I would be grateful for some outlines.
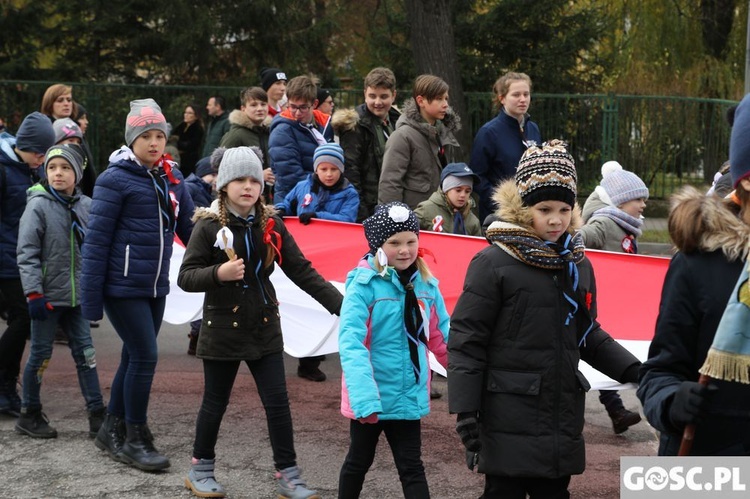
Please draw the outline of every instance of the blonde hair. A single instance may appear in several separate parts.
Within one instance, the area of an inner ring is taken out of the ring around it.
[[[226,190],[220,190],[218,198],[219,216],[219,220],[222,227],[226,227],[228,223],[228,213],[226,205],[228,196]],[[259,198],[255,205],[256,209],[256,213],[260,213],[260,223],[261,231],[265,234],[266,229],[269,216],[262,198]],[[266,247],[266,255],[264,259],[264,267],[269,268],[274,262],[276,253],[271,245],[264,243]]]
[[[506,96],[509,91],[511,84],[517,81],[523,81],[527,83],[530,91],[532,88],[532,82],[530,78],[527,74],[518,72],[509,72],[500,76],[493,85],[493,91],[495,95],[494,99],[498,108],[501,107],[500,100],[501,98]]]

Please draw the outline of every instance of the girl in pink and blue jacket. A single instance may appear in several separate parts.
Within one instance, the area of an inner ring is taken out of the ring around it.
[[[419,223],[415,214],[402,202],[393,202],[376,207],[374,214],[363,222],[370,253],[348,274],[339,330],[339,352],[343,371],[341,413],[350,419],[350,448],[340,473],[338,499],[359,497],[366,474],[373,461],[379,436],[384,431],[392,451],[405,497],[430,497],[421,456],[421,433],[420,420],[430,412],[430,372],[428,352],[432,352],[440,364],[446,366],[449,317],[437,281],[430,273],[419,249]]]

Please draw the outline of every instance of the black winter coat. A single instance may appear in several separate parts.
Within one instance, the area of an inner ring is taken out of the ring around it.
[[[562,295],[562,283],[566,278],[564,270],[547,270],[530,266],[517,260],[493,245],[478,253],[469,266],[463,292],[452,315],[449,339],[449,408],[452,413],[479,411],[482,447],[479,464],[479,472],[498,476],[555,478],[582,473],[585,467],[583,430],[585,398],[590,386],[577,366],[580,358],[613,378],[621,380],[626,369],[639,362],[618,344],[596,323],[583,344],[578,346],[582,333],[590,324],[589,315],[582,309],[568,327],[564,325],[569,308]],[[589,260],[585,259],[579,264],[581,304],[590,296],[591,310],[595,317],[595,280]]]
[[[238,257],[246,260],[246,271],[244,281],[222,282],[217,278],[218,267],[229,259],[224,251],[213,246],[221,226],[217,212],[212,209],[201,209],[196,212],[196,224],[179,271],[178,284],[186,292],[205,292],[202,324],[196,352],[196,357],[215,360],[253,360],[284,350],[276,292],[269,278],[275,267],[262,265],[256,278],[255,271],[259,259],[265,258],[267,246],[262,242],[262,229],[257,219],[251,227],[253,244],[257,251],[252,252],[248,263],[245,241],[246,223],[233,215],[229,215],[229,227],[234,236],[234,248]],[[318,274],[302,253],[281,219],[274,216],[275,230],[281,237],[281,268],[294,283],[318,301],[332,314],[339,314],[343,297],[335,287]]]
[[[679,252],[672,258],[664,283],[655,335],[649,350],[649,357],[640,370],[640,383],[637,394],[643,404],[644,412],[650,424],[660,431],[659,455],[677,455],[684,428],[673,425],[669,416],[672,401],[681,381],[696,381],[730,296],[747,257],[750,229],[711,197],[695,191],[674,197],[675,206],[700,199],[700,211],[681,219],[698,227],[694,220],[701,220],[704,225],[700,229],[700,250],[687,253]],[[750,455],[750,386],[742,384],[711,380],[719,389],[712,397],[708,417],[696,429],[691,455]]]

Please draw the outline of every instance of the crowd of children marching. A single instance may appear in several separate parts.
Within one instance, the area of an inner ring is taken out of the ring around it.
[[[58,436],[42,408],[40,389],[58,328],[66,333],[88,416],[88,431],[96,446],[114,460],[150,472],[170,467],[170,459],[158,450],[148,424],[149,399],[158,359],[157,339],[165,307],[174,237],[187,243],[177,283],[184,291],[204,293],[203,319],[192,324],[190,351],[203,362],[204,382],[186,486],[198,497],[224,497],[227,493],[215,474],[218,434],[241,363],[253,374],[266,416],[279,497],[301,499],[320,497],[300,475],[284,369],[279,301],[270,277],[276,266],[331,313],[340,316],[339,349],[342,372],[341,414],[349,420],[350,446],[339,475],[338,498],[359,498],[382,432],[391,448],[405,498],[431,497],[421,454],[420,420],[431,410],[429,352],[448,370],[449,408],[472,467],[485,475],[484,498],[567,497],[570,477],[584,472],[583,411],[588,383],[576,368],[582,359],[622,383],[642,383],[638,392],[650,422],[662,433],[662,454],[675,454],[675,438],[685,426],[713,418],[732,430],[697,444],[702,453],[749,455],[748,413],[731,409],[736,388],[709,389],[697,383],[696,358],[703,356],[747,253],[750,182],[750,99],[736,109],[729,169],[735,193],[727,200],[685,192],[679,198],[669,228],[680,250],[670,266],[657,331],[648,363],[642,363],[610,337],[597,321],[596,280],[585,247],[637,254],[648,190],[643,181],[617,164],[605,165],[601,183],[579,211],[575,160],[562,140],[542,142],[538,126],[529,120],[531,80],[520,72],[503,75],[495,85],[499,116],[481,128],[471,157],[479,171],[458,160],[460,120],[448,105],[449,85],[434,75],[419,75],[401,113],[395,108],[396,82],[391,70],[376,67],[364,80],[364,104],[332,115],[333,97],[304,75],[290,80],[277,68],[261,71],[261,86],[244,89],[223,137],[186,179],[165,153],[170,126],[153,99],[132,100],[125,122],[124,145],[113,153],[89,197],[78,186],[91,175],[90,157],[66,86],[50,98],[50,114],[30,113],[14,135],[0,134],[1,199],[0,284],[9,327],[0,339],[0,412],[17,417],[16,430],[35,439]],[[343,295],[314,269],[284,224],[291,215],[307,226],[315,219],[362,223],[366,256],[354,255]],[[486,237],[489,244],[468,265],[463,291],[450,317],[419,243],[420,230]],[[103,400],[90,324],[106,314],[123,345],[107,404]],[[640,414],[625,409],[616,391],[601,394],[617,434],[640,421]],[[298,375],[316,381],[324,380],[319,357],[300,359]],[[702,234],[684,226],[695,213],[704,213]],[[699,265],[715,268],[723,279],[713,281],[705,271]],[[31,340],[24,370],[20,366],[27,337]],[[698,310],[705,320],[670,309]],[[697,295],[721,296],[707,305]],[[479,213],[491,215],[483,231]],[[717,289],[705,290],[700,283],[712,281]]]

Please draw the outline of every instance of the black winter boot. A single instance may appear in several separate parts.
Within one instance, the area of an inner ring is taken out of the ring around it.
[[[117,461],[121,461],[120,457],[126,434],[125,424],[123,419],[110,413],[106,413],[104,420],[95,436],[95,442],[96,447],[107,452],[110,457]]]
[[[88,415],[89,427],[89,437],[94,438],[96,437],[103,423],[105,416],[106,410],[103,406],[102,408],[96,410],[90,411]]]
[[[0,413],[6,414],[15,417],[19,417],[21,410],[21,400],[17,390],[17,377],[6,377],[4,373],[0,373]]]
[[[126,424],[127,432],[127,436],[120,455],[121,461],[144,471],[155,471],[164,469],[169,467],[170,463],[168,458],[160,454],[153,445],[153,436],[146,424]]]
[[[57,438],[57,430],[49,425],[49,421],[45,414],[42,412],[41,407],[36,407],[32,408],[23,408],[15,426],[15,431],[21,434],[25,434],[33,438]]]

